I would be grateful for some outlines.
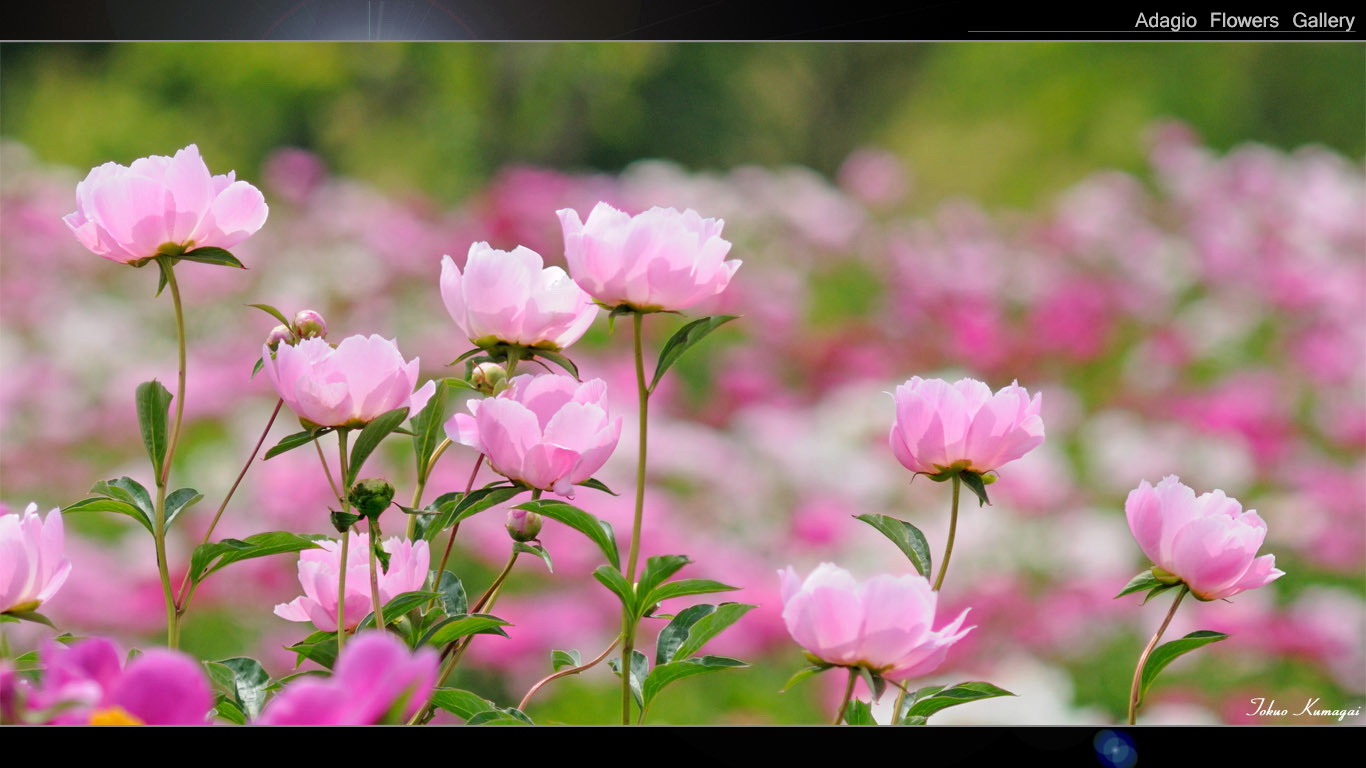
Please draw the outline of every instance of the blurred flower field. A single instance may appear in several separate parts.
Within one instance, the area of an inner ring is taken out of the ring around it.
[[[726,292],[686,311],[689,316],[740,314],[684,359],[654,395],[643,554],[693,553],[688,573],[742,587],[728,598],[759,605],[710,647],[752,666],[679,684],[694,689],[651,708],[651,723],[825,723],[841,692],[834,674],[778,693],[805,661],[783,624],[779,571],[835,562],[863,577],[910,570],[895,546],[852,517],[877,513],[907,520],[941,543],[949,525],[944,488],[904,470],[887,446],[895,388],[912,376],[980,379],[996,389],[1016,382],[1041,395],[1047,441],[1000,471],[989,505],[966,504],[958,524],[952,587],[940,601],[940,622],[969,608],[976,625],[924,684],[986,679],[1015,693],[938,715],[941,724],[1061,724],[1121,722],[1134,661],[1163,611],[1116,595],[1149,562],[1132,540],[1123,510],[1130,489],[1173,473],[1200,492],[1220,488],[1262,516],[1282,579],[1223,601],[1191,603],[1172,621],[1172,638],[1202,628],[1233,636],[1171,667],[1144,707],[1144,723],[1326,722],[1293,713],[1309,698],[1335,708],[1360,707],[1366,694],[1366,182],[1361,162],[1319,145],[1283,150],[1251,142],[1214,150],[1189,126],[1172,120],[1149,125],[1141,173],[1098,168],[1027,208],[1000,209],[965,198],[917,199],[916,169],[885,149],[855,149],[828,175],[795,164],[746,165],[699,172],[664,160],[635,160],[618,172],[574,172],[508,161],[454,204],[415,192],[391,192],[333,170],[314,152],[279,145],[251,178],[271,205],[260,233],[233,249],[248,271],[190,267],[180,272],[190,347],[186,425],[175,482],[196,486],[207,500],[178,522],[167,543],[175,582],[268,418],[277,395],[252,367],[274,322],[247,303],[321,311],[335,337],[377,333],[421,360],[421,381],[462,371],[444,366],[469,346],[444,309],[438,285],[446,253],[461,266],[472,242],[527,247],[564,266],[559,208],[587,211],[600,200],[632,213],[663,205],[722,219],[740,268]],[[84,497],[93,480],[126,475],[148,481],[131,394],[139,381],[175,379],[175,336],[152,269],[130,269],[90,255],[61,222],[87,169],[44,161],[13,138],[0,145],[0,500],[11,510],[66,506]],[[510,576],[498,607],[510,637],[479,636],[452,683],[508,705],[550,670],[551,650],[574,648],[591,657],[617,633],[614,598],[590,577],[601,553],[575,532],[548,524],[541,536],[555,572],[523,564]],[[125,518],[83,512],[67,516],[69,580],[43,611],[67,632],[112,635],[127,645],[156,645],[166,617],[151,543]],[[291,672],[304,630],[271,611],[299,595],[295,554],[243,562],[231,578],[206,581],[184,628],[183,648],[205,660],[250,654],[277,676]],[[216,532],[225,537],[278,529],[330,535],[328,486],[310,451],[256,461]],[[627,355],[629,323],[595,323],[573,351],[583,378],[602,377],[623,435],[635,435],[635,374]],[[612,722],[617,679],[602,667],[547,689],[529,711],[539,723]],[[467,583],[488,584],[507,556],[503,510],[476,515],[462,528],[451,566]],[[622,496],[581,488],[574,503],[629,531],[635,454],[624,443],[596,476]],[[427,481],[428,497],[463,488],[477,453],[453,444]],[[406,443],[394,441],[372,458],[373,470],[411,489],[414,476]],[[48,628],[3,624],[7,654],[34,649]],[[646,325],[655,349],[685,320],[663,314]],[[1251,716],[1259,696],[1292,706],[1286,717]],[[285,410],[266,444],[298,429]],[[649,644],[663,622],[645,621]]]

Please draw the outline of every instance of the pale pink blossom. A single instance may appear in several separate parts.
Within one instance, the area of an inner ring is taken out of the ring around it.
[[[479,346],[488,346],[499,342],[561,350],[577,341],[592,323],[599,310],[590,298],[559,266],[543,267],[542,257],[534,251],[520,246],[509,252],[493,249],[485,242],[476,242],[470,247],[463,272],[449,256],[443,256],[440,282],[442,298],[448,312],[468,339]]]
[[[881,575],[861,584],[847,571],[824,562],[803,581],[791,567],[780,572],[784,621],[794,640],[818,659],[835,666],[867,668],[894,682],[931,673],[942,663],[950,647],[976,627],[961,628],[969,610],[938,630],[932,630],[938,597],[924,577],[907,573],[899,576]]]
[[[45,519],[39,516],[36,503],[30,503],[22,515],[0,514],[0,613],[35,611],[61,588],[70,572],[71,564],[64,554],[64,531],[61,511],[57,509],[50,510]]]
[[[290,602],[275,606],[274,613],[289,621],[312,622],[317,629],[333,633],[337,628],[339,572],[341,557],[341,542],[333,540],[319,541],[319,548],[301,551],[298,566],[298,578],[305,594]],[[382,547],[391,556],[387,572],[381,570],[378,578],[380,598],[384,603],[405,592],[420,591],[424,586],[430,565],[430,552],[427,542],[420,540],[414,542],[394,537],[383,542]],[[345,625],[348,630],[354,629],[373,609],[369,581],[368,537],[351,530],[346,563],[347,573],[345,608]]]
[[[1178,477],[1169,475],[1154,487],[1145,480],[1127,496],[1125,510],[1130,529],[1142,550],[1156,566],[1180,578],[1197,597],[1207,600],[1224,598],[1265,585],[1285,574],[1275,566],[1274,555],[1255,556],[1266,536],[1266,524],[1254,510],[1244,511],[1238,501],[1217,490],[1197,497],[1192,489],[1180,483]]]
[[[1044,441],[1044,429],[1041,417],[1041,393],[1036,393],[1031,400],[1028,391],[1014,383],[993,394],[987,384],[971,379],[962,379],[952,384],[940,379],[924,380],[915,376],[897,389],[895,395],[896,417],[889,436],[890,446],[898,461],[908,469],[933,475],[952,469],[986,473],[1023,456]]]
[[[371,631],[361,634],[348,644],[338,659],[333,675],[327,679],[305,678],[285,686],[266,707],[257,723],[271,725],[364,725],[406,722],[429,697],[437,677],[438,655],[431,647],[412,652],[396,637],[383,632]]]
[[[260,192],[249,183],[235,180],[235,172],[212,176],[193,143],[171,157],[155,156],[137,159],[128,167],[112,162],[93,168],[76,189],[77,210],[62,219],[81,243],[100,257],[136,265],[163,252],[177,253],[205,247],[231,248],[259,230],[265,221],[269,210]]]
[[[302,420],[320,426],[357,428],[392,410],[408,406],[410,414],[415,414],[425,406],[435,389],[435,383],[430,381],[414,393],[419,373],[419,358],[405,362],[394,340],[387,340],[378,335],[365,336],[358,335],[345,338],[335,349],[321,338],[304,339],[294,346],[281,345],[273,352],[266,346],[261,347],[265,372],[281,398]]]
[[[566,260],[573,279],[601,305],[612,307],[626,305],[638,310],[680,310],[723,292],[741,264],[740,260],[724,260],[732,244],[720,237],[724,221],[702,218],[696,211],[654,208],[633,217],[600,201],[584,222],[573,209],[558,210],[565,238]]]
[[[623,418],[609,415],[605,383],[600,378],[581,383],[568,375],[514,376],[508,388],[495,397],[468,402],[469,414],[456,414],[445,424],[446,433],[452,440],[475,448],[486,455],[494,471],[528,486],[572,497],[574,485],[590,478],[606,462],[618,443]]]
[[[159,648],[147,650],[124,666],[124,655],[114,641],[97,636],[68,646],[48,640],[41,649],[42,681],[26,702],[30,710],[58,709],[48,722],[63,724],[128,724],[189,725],[205,723],[214,699],[201,664],[185,653]]]

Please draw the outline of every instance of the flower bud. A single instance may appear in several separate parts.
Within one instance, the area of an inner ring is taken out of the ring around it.
[[[327,331],[326,323],[320,313],[312,310],[301,310],[295,316],[292,327],[300,339],[309,338],[325,338]]]
[[[507,379],[506,370],[500,363],[486,362],[475,367],[470,376],[470,382],[477,390],[486,395],[495,395],[499,388]]]
[[[293,345],[295,338],[294,334],[285,325],[277,325],[270,331],[265,342],[266,345],[273,353],[282,342],[289,345]]]
[[[543,526],[542,517],[537,513],[522,509],[513,509],[509,511],[506,523],[506,529],[511,537],[517,542],[528,542],[536,539]]]
[[[359,514],[371,519],[377,518],[391,503],[395,494],[395,490],[392,484],[382,478],[369,478],[359,482],[352,487],[349,494],[349,500]]]

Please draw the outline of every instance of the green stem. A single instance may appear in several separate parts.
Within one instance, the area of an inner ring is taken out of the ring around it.
[[[182,426],[186,388],[186,344],[183,307],[172,261],[169,257],[159,256],[158,261],[170,288],[176,323],[178,355],[178,373],[174,415],[166,452],[161,469],[156,478],[157,492],[155,508],[155,524],[154,537],[158,570],[163,589],[167,615],[167,646],[174,649],[179,647],[179,614],[170,578],[165,544],[166,532],[166,494],[169,477]]]
[[[858,667],[850,667],[847,682],[840,707],[839,708],[832,724],[839,725],[843,720],[847,709],[850,703],[858,673]]]
[[[266,426],[242,469],[221,503],[201,541],[201,545],[208,543],[224,511],[244,477],[252,465],[260,449],[283,405],[283,399],[278,399],[276,405]],[[188,570],[178,592],[177,611],[182,617],[188,610],[189,603],[192,598],[194,590],[190,588],[190,575]]]
[[[519,703],[517,709],[524,712],[531,699],[542,687],[559,678],[580,673],[600,663],[615,649],[622,639],[622,635],[618,634],[607,648],[597,657],[581,665],[560,670],[539,681],[531,687]]]
[[[339,659],[344,647],[346,631],[345,624],[345,593],[348,564],[350,527],[345,531],[341,532],[342,540],[339,574],[337,621],[338,655]],[[340,473],[343,478],[347,478],[347,429],[337,429],[340,461]],[[349,504],[346,493],[342,490],[338,495],[343,514],[349,513]],[[329,483],[333,482],[328,470]]]
[[[371,594],[375,620],[375,626],[382,631],[386,628],[378,580],[378,559],[375,553],[377,543],[382,535],[379,529],[379,525],[377,519],[369,518],[368,522],[369,544],[369,565]]]
[[[472,642],[474,635],[452,641],[443,648],[442,656],[445,660],[434,690],[442,687],[450,676]],[[470,610],[471,615],[490,609],[495,602],[520,553],[514,548],[507,563],[491,585]],[[424,707],[409,721],[409,725],[428,722],[434,710],[429,700]]]
[[[636,493],[631,540],[628,559],[627,582],[634,585],[639,554],[643,516],[647,455],[649,390],[646,385],[642,344],[643,315],[637,311],[633,316],[633,347],[638,393],[638,455],[636,477]],[[631,691],[630,686],[632,653],[634,648],[636,624],[630,611],[623,609],[622,701],[622,725],[631,724]]]
[[[430,473],[437,460],[452,443],[448,437],[438,446],[429,459],[425,468],[420,467],[415,490],[410,506],[411,509],[421,509],[420,504]],[[416,540],[417,515],[410,515],[408,520],[406,536],[410,540]]]
[[[1136,714],[1139,703],[1142,672],[1151,653],[1154,649],[1170,623],[1180,603],[1189,590],[1187,586],[1183,584],[1166,617],[1139,657],[1132,682],[1128,711],[1128,724],[1136,725]]]
[[[460,524],[457,520],[452,526],[448,541],[442,556],[437,572],[439,580],[444,572],[451,553],[454,541],[458,533]],[[463,497],[467,497],[471,491],[480,467],[485,457],[484,454],[480,454],[474,465],[466,486]]]
[[[953,489],[950,527],[944,556],[941,562],[941,566],[933,588],[936,592],[941,588],[948,566],[955,538],[960,496],[961,480],[959,474],[954,474],[952,478],[952,485]]]

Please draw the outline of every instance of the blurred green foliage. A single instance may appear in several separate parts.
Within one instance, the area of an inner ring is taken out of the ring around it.
[[[0,134],[27,143],[44,159],[82,168],[175,149],[196,141],[216,168],[234,168],[250,179],[272,149],[289,144],[315,150],[335,169],[392,190],[419,189],[447,201],[457,200],[510,161],[614,172],[637,158],[668,158],[693,169],[797,163],[831,174],[853,148],[872,144],[896,151],[915,173],[918,201],[965,193],[990,204],[1026,205],[1100,167],[1140,170],[1143,132],[1158,118],[1188,121],[1216,149],[1251,140],[1287,147],[1319,142],[1356,158],[1365,150],[1366,68],[1358,45],[1224,44],[877,44],[593,43],[589,44],[123,43],[119,44],[7,44],[0,48]]]

